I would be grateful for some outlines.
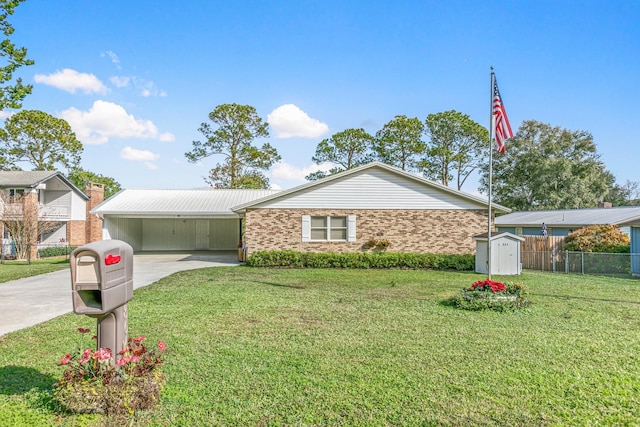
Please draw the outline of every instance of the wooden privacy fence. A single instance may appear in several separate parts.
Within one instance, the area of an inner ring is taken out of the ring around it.
[[[564,250],[565,240],[565,236],[521,236],[525,238],[525,241],[521,242],[521,258],[522,268],[527,269],[532,269],[545,271],[552,270],[554,262],[559,262]]]

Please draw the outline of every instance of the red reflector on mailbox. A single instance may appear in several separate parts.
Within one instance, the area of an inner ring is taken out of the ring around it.
[[[105,257],[105,265],[113,265],[119,263],[121,259],[121,256],[117,255],[115,256],[111,254],[110,254]]]

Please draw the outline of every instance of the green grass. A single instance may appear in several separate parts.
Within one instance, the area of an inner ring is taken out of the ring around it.
[[[184,426],[207,425],[395,425],[639,425],[640,415],[640,283],[630,280],[528,272],[518,279],[528,288],[534,306],[524,311],[509,313],[461,311],[445,304],[446,299],[482,276],[476,274],[422,271],[270,270],[241,267],[185,271],[138,290],[129,305],[129,335],[144,335],[153,341],[165,339],[169,349],[163,369],[168,379],[157,410],[139,414],[130,425]],[[0,338],[0,425],[103,425],[101,417],[58,414],[50,402],[51,388],[63,369],[55,364],[63,354],[90,343],[75,331],[78,326],[95,328],[95,320],[71,314]]]
[[[0,266],[0,283],[8,282],[9,281],[43,274],[69,268],[69,259],[65,257],[59,257],[32,261],[31,264],[27,264],[27,261],[22,260],[16,261],[4,261]]]

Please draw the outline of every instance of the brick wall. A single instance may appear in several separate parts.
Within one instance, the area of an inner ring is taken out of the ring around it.
[[[102,240],[102,221],[94,215],[89,214],[91,209],[92,209],[104,201],[104,185],[102,184],[92,183],[90,182],[86,184],[84,192],[89,198],[86,205],[85,243],[88,243],[100,240]]]
[[[80,246],[86,244],[86,232],[85,221],[77,220],[73,221],[67,221],[67,244],[70,246]]]
[[[475,245],[472,236],[486,232],[487,225],[487,210],[366,210],[294,209],[248,209],[245,216],[246,226],[245,240],[248,254],[258,250],[280,250],[287,249],[299,251],[328,252],[357,252],[367,250],[363,247],[370,238],[387,239],[392,243],[387,252],[450,253],[475,253]],[[301,242],[301,219],[302,215],[321,216],[337,216],[356,215],[356,242]]]

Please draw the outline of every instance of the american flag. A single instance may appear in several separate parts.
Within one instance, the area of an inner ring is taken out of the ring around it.
[[[513,133],[503,104],[501,98],[496,79],[494,77],[493,100],[493,121],[494,131],[497,149],[498,153],[504,153],[505,149],[505,141],[508,139],[513,137]]]

